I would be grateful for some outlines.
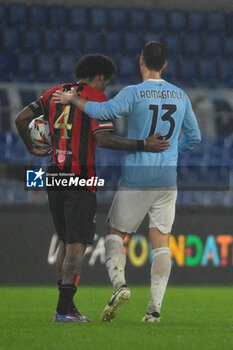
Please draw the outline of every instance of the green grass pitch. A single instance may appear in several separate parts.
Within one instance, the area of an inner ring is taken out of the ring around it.
[[[164,350],[214,350],[233,349],[233,287],[169,287],[165,296],[160,324],[141,323],[141,319],[145,312],[149,295],[149,287],[131,287],[132,295],[130,301],[121,308],[117,318],[113,322],[105,323],[100,320],[101,313],[112,292],[110,287],[84,287],[80,286],[76,298],[77,303],[82,313],[94,321],[89,324],[68,324],[52,323],[52,318],[57,298],[57,292],[55,287],[13,288],[0,288],[0,350],[63,350],[69,349],[92,350]]]

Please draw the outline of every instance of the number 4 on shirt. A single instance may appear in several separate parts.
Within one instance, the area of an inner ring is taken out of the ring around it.
[[[69,139],[67,130],[71,130],[72,126],[72,124],[68,124],[68,120],[70,112],[70,110],[71,106],[69,104],[63,111],[55,122],[54,124],[54,128],[57,129],[64,129],[64,136],[63,134],[62,138]],[[62,120],[63,117],[63,122],[59,122]]]

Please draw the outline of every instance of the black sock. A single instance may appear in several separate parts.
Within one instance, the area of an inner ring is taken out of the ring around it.
[[[72,301],[70,305],[70,311],[68,312],[71,312],[75,309],[77,309],[76,305],[74,303],[73,298]],[[62,284],[62,280],[58,280],[57,282],[59,292],[60,290],[60,288]]]
[[[72,284],[62,284],[61,286],[60,284],[59,291],[60,291],[59,296],[57,307],[57,312],[62,315],[64,315],[70,313],[71,309],[71,306],[73,302],[73,297],[76,292],[76,287]]]

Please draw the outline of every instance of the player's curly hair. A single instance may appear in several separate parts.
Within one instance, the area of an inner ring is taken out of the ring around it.
[[[80,59],[76,64],[75,66],[74,73],[77,78],[80,79],[88,78],[91,79],[98,75],[104,75],[105,79],[105,80],[110,79],[111,76],[115,73],[116,69],[115,65],[111,58],[107,56],[100,54],[88,54]]]
[[[167,58],[167,50],[165,46],[161,43],[157,41],[152,41],[147,43],[144,47],[142,51],[142,55],[144,59],[144,61],[148,69],[155,71],[160,71]]]

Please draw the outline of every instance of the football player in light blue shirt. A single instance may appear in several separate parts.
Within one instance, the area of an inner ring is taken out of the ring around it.
[[[128,152],[125,158],[125,165],[121,179],[121,185],[132,188],[146,188],[168,186],[176,185],[176,168],[178,155],[193,148],[196,144],[200,142],[200,133],[196,118],[189,99],[185,92],[181,89],[160,78],[145,78],[141,84],[126,87],[117,94],[115,98],[103,103],[85,101],[85,113],[94,118],[104,120],[109,119],[120,118],[126,115],[128,122],[128,132],[127,137],[131,139],[142,140],[151,135],[161,132],[164,139],[169,140],[171,146],[166,151],[161,153],[135,152]],[[184,133],[179,140],[181,129]]]
[[[141,84],[126,87],[118,93],[116,97],[106,102],[101,103],[82,100],[73,91],[66,95],[59,91],[53,96],[57,103],[72,103],[90,116],[101,120],[119,118],[126,116],[128,120],[128,138],[135,139],[140,143],[140,150],[136,152],[127,152],[124,169],[122,174],[121,185],[115,196],[108,216],[109,232],[106,238],[106,266],[114,288],[113,295],[103,312],[102,319],[110,322],[116,315],[120,306],[130,298],[130,291],[126,285],[124,272],[125,268],[125,255],[123,247],[123,240],[127,233],[135,232],[148,212],[149,219],[149,228],[153,260],[151,268],[151,295],[146,314],[142,320],[148,322],[160,322],[160,311],[171,268],[169,242],[169,237],[175,214],[176,190],[176,168],[178,155],[193,148],[201,139],[199,127],[189,99],[183,90],[161,78],[162,71],[167,67],[167,54],[165,46],[158,42],[149,42],[144,46],[140,59],[140,68],[143,80]],[[156,133],[161,133],[161,137],[170,142],[170,147],[162,153],[143,152],[143,140]],[[179,137],[182,130],[184,135]]]

